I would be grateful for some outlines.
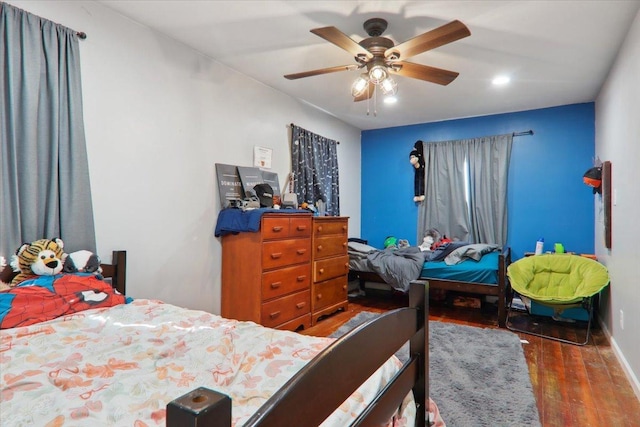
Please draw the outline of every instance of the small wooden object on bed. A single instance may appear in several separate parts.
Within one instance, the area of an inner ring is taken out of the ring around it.
[[[429,392],[428,383],[428,300],[426,296],[428,285],[427,281],[416,281],[411,283],[409,294],[409,307],[391,311],[357,327],[337,340],[319,354],[295,375],[256,412],[244,426],[250,426],[319,425],[408,340],[410,340],[410,358],[374,400],[352,425],[384,425],[394,414],[407,394],[412,391],[417,405],[416,426],[424,427]],[[203,425],[203,420],[226,420],[205,425],[209,427],[229,427],[230,405],[221,404],[221,400],[230,399],[219,393],[208,390],[194,391],[167,404],[167,427],[185,427]]]
[[[483,295],[498,296],[498,325],[502,328],[506,328],[506,304],[508,293],[510,289],[508,282],[507,272],[507,268],[511,262],[511,254],[510,247],[504,246],[501,251],[498,258],[498,285],[494,284],[477,283],[425,277],[421,277],[420,280],[426,280],[429,284],[429,289],[437,289]],[[364,290],[364,283],[367,281],[381,283],[386,283],[379,275],[373,272],[369,272],[351,271],[360,280],[360,288]]]

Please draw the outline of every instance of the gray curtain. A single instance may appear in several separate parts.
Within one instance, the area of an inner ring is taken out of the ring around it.
[[[435,228],[448,237],[472,243],[490,243],[504,245],[507,240],[507,190],[508,170],[513,138],[512,133],[464,140],[424,143],[425,175],[425,201],[419,205],[417,242],[421,243],[426,229]]]
[[[83,119],[79,49],[78,39],[74,31],[4,3],[0,3],[0,84],[2,88],[2,107],[0,111],[0,254],[10,256],[22,243],[44,238],[61,237],[65,243],[65,252],[83,249],[96,251],[94,224]]]
[[[315,204],[319,199],[325,202],[326,211],[329,215],[336,216],[340,215],[339,194],[339,178],[337,152],[337,141],[331,140],[292,124],[291,152],[292,156],[292,169],[294,180],[294,191],[297,195],[299,203],[305,202]]]

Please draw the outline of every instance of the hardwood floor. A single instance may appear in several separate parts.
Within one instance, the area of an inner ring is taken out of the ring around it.
[[[577,346],[521,333],[518,334],[523,341],[523,348],[536,398],[541,422],[543,427],[592,427],[601,426],[624,427],[640,427],[640,403],[602,331],[597,325],[593,327],[590,343],[584,346]],[[350,299],[348,309],[330,316],[301,333],[308,335],[328,336],[352,317],[362,311],[382,312],[407,305],[407,297],[400,295],[378,295]],[[492,307],[484,308],[451,307],[444,304],[431,302],[429,319],[481,327],[496,327],[497,310]],[[550,329],[561,336],[575,339],[575,327],[555,323]],[[533,327],[540,327],[539,322],[528,324]]]

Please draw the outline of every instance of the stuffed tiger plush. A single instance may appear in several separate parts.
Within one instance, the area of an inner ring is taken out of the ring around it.
[[[11,265],[16,272],[20,272],[12,279],[11,286],[15,286],[20,283],[28,279],[38,276],[50,276],[58,274],[62,271],[64,262],[66,255],[63,250],[64,244],[62,240],[58,238],[52,239],[43,239],[28,243],[23,244],[16,252],[12,260]]]

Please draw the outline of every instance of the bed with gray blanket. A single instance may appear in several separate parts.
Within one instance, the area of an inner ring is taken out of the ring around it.
[[[428,279],[430,289],[439,289],[484,295],[498,296],[498,324],[503,328],[506,315],[506,295],[508,286],[506,269],[511,261],[510,249],[506,246],[502,248],[498,245],[484,244],[471,244],[467,242],[453,242],[443,245],[432,251],[422,251],[417,247],[379,249],[360,242],[350,241],[348,245],[349,262],[351,275],[359,280],[361,289],[364,289],[365,282],[379,282],[388,284],[397,292],[407,293],[410,282],[419,279]]]

